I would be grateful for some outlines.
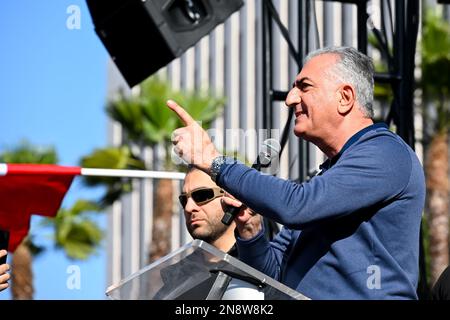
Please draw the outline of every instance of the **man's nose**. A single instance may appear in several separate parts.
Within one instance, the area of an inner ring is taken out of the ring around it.
[[[195,202],[190,196],[187,200],[187,202],[185,208],[184,208],[187,213],[191,213],[197,209],[198,209],[198,206]]]
[[[289,107],[293,107],[301,102],[300,90],[299,89],[294,87],[289,91],[285,101],[286,106]]]

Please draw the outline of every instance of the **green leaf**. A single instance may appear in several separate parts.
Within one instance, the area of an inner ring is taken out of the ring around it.
[[[116,101],[110,103],[107,108],[108,113],[112,118],[120,123],[130,139],[140,146],[142,141],[147,145],[152,146],[159,144],[165,145],[170,139],[172,132],[178,127],[182,126],[180,121],[166,105],[167,99],[173,99],[182,105],[197,121],[201,121],[204,128],[209,128],[212,122],[218,115],[223,108],[224,98],[214,98],[206,93],[188,92],[179,92],[172,90],[168,84],[156,77],[151,77],[140,85],[140,93],[136,96],[123,97],[123,95]]]
[[[424,16],[422,44],[422,80],[420,84],[423,89],[424,95],[428,100],[434,101],[437,116],[434,122],[434,131],[441,132],[447,130],[450,126],[450,103],[449,105],[450,96],[450,24],[433,10],[428,9]],[[425,110],[425,116],[427,116],[429,110]]]
[[[6,149],[0,156],[0,162],[11,163],[23,163],[46,164],[55,164],[59,161],[55,149],[52,147],[41,147],[33,145],[24,139],[18,146]]]
[[[87,168],[98,168],[121,169],[146,169],[143,161],[134,156],[128,146],[122,146],[120,147],[112,147],[100,149],[96,149],[93,153],[82,158],[81,162],[81,166]],[[89,186],[96,186],[103,185],[107,187],[107,191],[100,201],[100,206],[106,206],[111,204],[130,189],[128,179],[124,178],[106,177],[101,177],[85,176],[83,179],[84,183]]]
[[[71,211],[73,215],[79,215],[86,212],[99,212],[101,209],[95,202],[81,199],[81,200],[76,201],[76,202],[72,207]]]
[[[197,121],[201,121],[204,128],[208,129],[214,120],[223,109],[224,99],[212,96],[204,92],[183,92],[173,90],[166,81],[162,81],[158,77],[154,76],[141,83],[138,94],[127,96],[121,94],[117,100],[108,103],[106,110],[110,117],[121,125],[125,133],[128,143],[141,147],[150,146],[148,147],[162,146],[166,152],[166,157],[163,162],[166,169],[169,170],[173,167],[170,161],[171,136],[173,131],[182,125],[179,119],[166,105],[167,99],[173,99],[182,105]],[[139,156],[134,156],[129,147],[123,146],[119,148],[107,148],[95,150],[92,154],[83,158],[81,162],[83,167],[98,168],[97,167],[122,169],[129,168],[144,168],[144,163]],[[131,191],[131,181],[126,179],[91,177],[84,177],[84,181],[91,186],[105,185],[108,189],[99,201],[100,206],[110,205],[126,192]]]
[[[56,217],[47,221],[53,224],[55,239],[55,246],[60,249],[63,249],[69,258],[76,259],[85,259],[95,252],[96,247],[98,247],[103,237],[103,233],[96,223],[89,218],[89,213],[96,212],[100,209],[95,203],[85,200],[78,200],[71,208],[65,209],[60,209]]]
[[[81,166],[88,168],[101,168],[120,169],[131,168],[142,169],[146,166],[141,162],[136,162],[137,158],[132,154],[130,148],[127,146],[123,146],[119,147],[110,147],[99,149],[95,149],[90,155],[84,156],[81,160]]]

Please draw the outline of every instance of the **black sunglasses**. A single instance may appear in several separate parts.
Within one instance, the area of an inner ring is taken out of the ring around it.
[[[214,187],[210,188],[201,187],[193,190],[191,192],[185,193],[181,193],[179,196],[179,201],[184,209],[186,205],[189,197],[190,197],[194,200],[197,205],[202,205],[207,203],[215,199],[224,195],[226,193],[222,189],[218,187]]]

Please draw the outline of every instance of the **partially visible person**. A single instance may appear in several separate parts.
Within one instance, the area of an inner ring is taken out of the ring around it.
[[[234,234],[235,226],[234,220],[228,227],[220,221],[224,214],[224,209],[221,199],[225,195],[225,191],[216,185],[206,173],[191,166],[184,180],[183,191],[179,197],[180,202],[183,208],[186,222],[186,226],[192,238],[202,240],[225,252],[229,252],[231,255],[235,255],[235,248],[234,250],[235,238]]]
[[[190,166],[185,178],[182,192],[179,196],[180,203],[183,208],[187,229],[193,239],[199,239],[234,257],[238,257],[235,245],[236,240],[234,234],[236,225],[234,221],[228,226],[221,222],[224,215],[225,205],[221,202],[224,197],[229,197],[224,190],[217,186],[205,172]],[[211,270],[220,267],[220,263],[208,261],[201,251],[195,251],[179,262],[162,269],[160,274],[164,284],[155,295],[154,299],[202,300],[206,299],[216,278],[217,273],[206,278],[202,277],[195,286],[191,287],[195,277],[202,273],[202,275],[208,274]],[[254,215],[250,208],[243,208],[242,212]]]
[[[450,300],[450,266],[447,266],[447,267],[442,273],[436,282],[432,289],[432,300]]]
[[[2,291],[9,287],[8,281],[10,278],[10,276],[8,272],[10,268],[8,264],[5,263],[0,265],[0,291]],[[7,255],[7,251],[5,250],[0,250],[0,258],[1,258]]]

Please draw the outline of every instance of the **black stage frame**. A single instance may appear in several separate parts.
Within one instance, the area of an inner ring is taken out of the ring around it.
[[[414,118],[414,108],[413,101],[415,85],[414,76],[416,48],[420,17],[420,5],[419,0],[394,0],[392,9],[391,0],[381,0],[381,31],[372,24],[368,23],[369,15],[367,11],[368,0],[322,0],[322,1],[347,3],[355,5],[357,9],[357,48],[360,52],[367,53],[368,45],[368,33],[372,32],[375,37],[383,59],[387,64],[388,72],[375,74],[375,83],[390,84],[393,94],[393,99],[388,113],[384,121],[389,125],[394,123],[397,132],[408,144],[411,148],[415,149]],[[263,0],[262,9],[262,77],[263,97],[262,101],[263,129],[274,129],[272,106],[274,102],[285,100],[288,91],[275,90],[273,82],[273,42],[274,30],[273,26],[277,26],[279,31],[288,44],[290,56],[295,60],[300,71],[304,58],[310,50],[308,46],[308,38],[311,17],[310,13],[315,0],[303,0],[298,2],[298,44],[297,49],[291,39],[287,28],[283,25],[272,0]],[[309,147],[307,142],[299,139],[298,181],[306,181],[310,175]],[[422,231],[420,237],[420,276],[418,290],[419,298],[426,299],[429,295],[429,289],[426,279],[425,264]],[[283,130],[281,141],[282,151],[288,141],[294,110],[290,107],[288,120]],[[391,24],[392,33],[389,38],[387,34],[386,21]]]

